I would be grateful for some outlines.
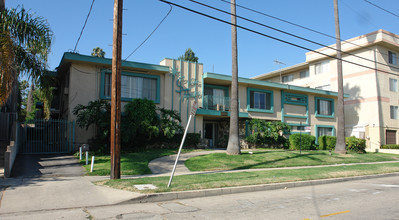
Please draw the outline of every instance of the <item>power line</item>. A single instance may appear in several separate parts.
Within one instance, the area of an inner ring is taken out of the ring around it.
[[[124,60],[125,61],[139,49],[152,35],[159,27],[163,22],[169,15],[171,12],[173,8],[172,9],[172,5],[169,4],[170,8],[170,10],[168,12],[156,27],[147,37],[138,47],[136,47],[134,51],[127,56]]]
[[[382,7],[375,4],[367,0],[362,0],[369,4],[382,10],[390,14],[399,18],[399,15],[396,14],[387,10],[387,9],[382,8]]]
[[[292,22],[276,17],[269,14],[264,13],[247,7],[237,4],[237,7],[259,14],[285,23],[298,27],[323,36],[328,37],[335,40],[336,38],[335,36],[329,35],[325,33],[297,24],[293,22]],[[370,49],[366,47],[362,46],[347,40],[341,39],[340,38],[341,41],[355,46],[359,47],[359,49],[365,49],[371,51],[373,51],[373,49]],[[228,4],[231,4],[231,2],[224,0],[219,0]],[[381,54],[388,55],[387,53],[381,52],[380,51]],[[397,59],[398,61],[399,57],[395,59]]]
[[[73,51],[74,52],[76,52],[77,46],[79,42],[84,30],[86,25],[91,12],[94,4],[95,0],[93,0],[89,10],[88,14],[86,18],[83,26],[77,41],[75,45],[75,47]]]
[[[263,36],[283,43],[293,46],[322,55],[334,59],[338,59],[338,58],[331,55],[326,54],[316,50],[313,50],[304,46],[299,45],[288,41],[277,38],[251,29],[240,25],[234,24],[230,22],[220,19],[204,13],[188,8],[181,5],[164,0],[158,0],[160,1],[169,4],[173,5],[191,12],[216,20],[229,25],[233,25],[244,30]],[[346,60],[342,59],[339,59],[344,62],[352,64],[366,68],[378,71],[397,76],[399,76],[399,74],[392,73],[384,70],[381,70],[361,64]]]
[[[323,47],[340,52],[344,54],[349,55],[368,61],[382,65],[384,65],[389,67],[391,66],[390,65],[373,60],[354,54],[348,52],[340,51],[337,49],[327,45],[322,44],[312,40],[284,31],[280,29],[269,26],[247,18],[237,15],[235,15],[236,17],[255,24],[265,27],[284,34],[312,43],[320,46]],[[188,0],[195,3],[212,9],[227,14],[232,15],[231,13],[214,7],[194,0]],[[392,67],[390,68],[394,68],[399,69],[399,67]]]

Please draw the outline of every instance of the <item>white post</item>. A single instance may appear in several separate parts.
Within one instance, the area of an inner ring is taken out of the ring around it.
[[[82,159],[82,147],[80,147],[79,150],[79,157],[81,161]]]
[[[88,165],[88,153],[90,152],[86,151],[86,165]]]
[[[92,156],[91,165],[90,173],[91,172],[93,172],[94,164],[95,156]]]
[[[170,187],[176,167],[181,151],[185,140],[189,125],[190,125],[190,121],[191,121],[192,116],[190,113],[189,119],[187,123],[185,131],[183,137],[178,153],[178,154],[175,161],[173,169],[171,175],[168,185],[168,189]]]

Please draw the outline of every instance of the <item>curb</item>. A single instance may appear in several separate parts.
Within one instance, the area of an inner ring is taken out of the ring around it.
[[[317,185],[336,183],[348,181],[368,179],[379,178],[384,177],[399,176],[399,171],[394,173],[359,176],[349,177],[326,179],[314,180],[293,182],[265,184],[248,186],[230,187],[199,190],[186,191],[176,192],[158,193],[148,194],[131,199],[117,204],[129,204],[146,203],[167,201],[179,199],[185,199],[205,197],[241,193],[251,192],[283,189],[299,187]]]

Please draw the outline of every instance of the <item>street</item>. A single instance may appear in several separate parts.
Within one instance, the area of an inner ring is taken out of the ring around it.
[[[344,182],[331,184],[258,192],[236,194],[190,199],[153,203],[104,206],[80,208],[32,211],[26,212],[5,213],[0,214],[0,219],[119,219],[399,219],[399,176],[389,177]]]

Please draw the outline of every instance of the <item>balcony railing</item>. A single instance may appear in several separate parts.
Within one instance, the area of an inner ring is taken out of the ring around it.
[[[221,111],[229,111],[230,107],[230,99],[229,97],[215,96],[209,95],[205,95],[203,99],[203,109]]]

